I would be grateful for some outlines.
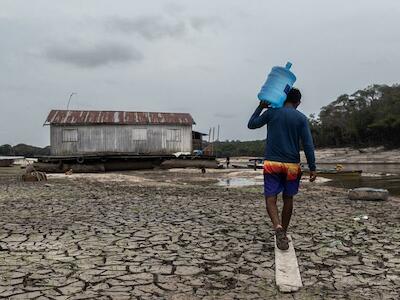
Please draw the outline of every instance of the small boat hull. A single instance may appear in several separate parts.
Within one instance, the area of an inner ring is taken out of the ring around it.
[[[250,169],[262,169],[264,168],[263,164],[256,163],[258,164],[254,165],[255,164],[249,164],[246,166]]]
[[[0,159],[0,167],[9,167],[14,163],[14,159]]]
[[[232,164],[231,166],[236,169],[248,169],[248,167],[249,166],[245,165]]]
[[[335,178],[339,176],[343,176],[356,177],[361,176],[362,172],[362,170],[337,170],[334,169],[330,170],[317,170],[316,172],[318,177],[319,176],[327,178]],[[303,170],[303,174],[307,175],[309,174],[309,170]]]

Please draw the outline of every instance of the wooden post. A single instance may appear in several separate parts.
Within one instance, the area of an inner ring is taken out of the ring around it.
[[[215,134],[215,127],[213,127],[212,130],[212,155],[214,155],[214,148]]]

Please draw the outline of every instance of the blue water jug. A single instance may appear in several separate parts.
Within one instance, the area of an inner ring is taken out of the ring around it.
[[[277,66],[272,68],[271,72],[269,74],[265,83],[258,94],[258,100],[263,101],[270,103],[272,107],[277,108],[282,107],[287,97],[288,92],[289,92],[296,80],[296,76],[290,71],[292,65],[289,61],[285,67],[281,67]]]

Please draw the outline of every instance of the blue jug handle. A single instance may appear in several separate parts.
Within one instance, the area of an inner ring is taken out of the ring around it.
[[[291,68],[292,64],[291,62],[287,62],[286,66],[284,67],[288,70]]]

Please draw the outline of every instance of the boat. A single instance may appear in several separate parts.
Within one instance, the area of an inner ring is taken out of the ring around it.
[[[249,159],[249,162],[245,164],[231,164],[232,168],[239,169],[263,169],[263,165],[264,159],[262,158],[252,158],[254,159]]]
[[[329,169],[318,169],[316,170],[317,176],[319,176],[327,178],[334,178],[338,176],[352,176],[356,177],[361,176],[362,172],[362,170],[347,170]],[[307,175],[310,173],[308,169],[302,169],[303,175]]]
[[[0,158],[0,167],[8,167],[10,166],[14,163],[14,159],[4,158]]]
[[[236,169],[248,169],[250,168],[246,165],[232,164],[231,166]]]
[[[12,165],[17,163],[18,162],[19,164],[26,163],[25,160],[26,159],[22,156],[0,156],[0,167],[8,167]],[[30,160],[32,160],[31,158]]]
[[[263,169],[264,167],[264,159],[262,158],[252,158],[254,159],[249,159],[249,163],[247,165],[248,168],[256,170],[257,169]]]

